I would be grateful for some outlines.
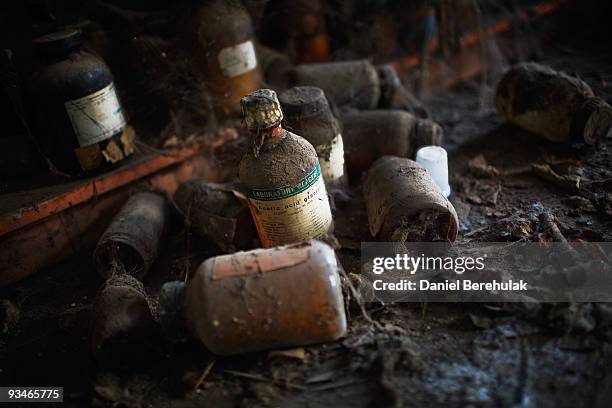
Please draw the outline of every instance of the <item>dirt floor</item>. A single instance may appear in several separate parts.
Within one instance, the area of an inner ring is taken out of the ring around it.
[[[165,341],[157,331],[150,332],[133,347],[125,346],[95,359],[90,352],[91,303],[102,281],[91,266],[91,253],[83,254],[0,292],[4,317],[0,315],[0,385],[63,385],[68,406],[264,406],[359,407],[382,406],[608,406],[612,396],[612,309],[603,304],[548,304],[529,307],[519,304],[368,304],[364,313],[353,303],[350,308],[349,335],[335,343],[305,347],[288,353],[260,353],[220,358],[209,355],[197,341],[175,344]],[[484,241],[551,240],[539,214],[552,213],[561,232],[569,240],[612,241],[612,170],[610,166],[611,139],[597,150],[553,145],[516,128],[502,124],[492,107],[491,88],[482,88],[477,80],[466,82],[449,91],[426,100],[434,118],[443,125],[450,157],[452,201],[460,217],[460,240]],[[162,282],[178,277],[215,252],[213,245],[185,232],[178,217],[165,242],[164,252],[145,284],[153,298]],[[359,273],[359,243],[370,239],[360,190],[357,186],[346,201],[337,201],[336,232],[342,247],[340,258],[347,273]],[[556,49],[544,62],[579,74],[612,103],[612,77],[609,58],[595,50]],[[547,165],[558,177],[549,172],[533,173],[532,164]],[[580,188],[575,188],[576,177],[580,177]]]

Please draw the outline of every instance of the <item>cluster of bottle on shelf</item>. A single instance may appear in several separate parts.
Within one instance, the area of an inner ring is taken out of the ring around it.
[[[286,55],[257,43],[250,15],[238,2],[210,1],[200,8],[194,20],[202,23],[185,31],[196,39],[197,47],[189,63],[200,73],[217,116],[236,117],[241,113],[240,98],[264,86],[281,93],[287,128],[310,139],[321,159],[321,170],[325,177],[341,183],[343,176],[339,164],[339,153],[344,147],[348,171],[358,173],[368,168],[376,157],[384,154],[410,157],[419,146],[440,144],[442,129],[429,119],[427,109],[403,87],[392,65],[373,66],[368,60],[328,62],[329,43],[318,3],[289,14],[297,16],[291,36],[293,61]],[[110,70],[101,57],[83,50],[80,29],[71,27],[33,39],[33,45],[38,64],[29,81],[28,101],[33,115],[31,130],[41,151],[55,169],[64,174],[74,175],[104,170],[130,156],[135,151],[136,135],[120,102]],[[498,111],[511,122],[554,141],[581,140],[593,145],[610,127],[610,106],[594,95],[591,89],[582,81],[535,64],[523,64],[511,69],[499,84],[496,102]],[[297,103],[303,96],[313,101],[309,106]],[[330,104],[343,110],[337,115],[330,113]]]

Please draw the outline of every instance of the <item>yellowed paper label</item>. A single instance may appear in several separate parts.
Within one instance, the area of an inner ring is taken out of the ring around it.
[[[332,217],[326,190],[321,174],[320,165],[318,164],[295,186],[289,186],[277,189],[248,189],[249,206],[253,215],[263,247],[269,247],[303,241],[320,237],[327,233],[332,223]]]
[[[344,162],[344,152],[343,139],[341,134],[338,134],[330,143],[329,145],[319,146],[316,149],[319,156],[321,168],[321,172],[326,183],[331,184],[337,184],[344,176],[344,171],[345,167]]]
[[[254,46],[252,41],[246,41],[246,42],[230,47],[225,48],[220,51],[218,55],[218,61],[223,75],[230,78],[241,75],[256,68],[257,62]]]
[[[84,97],[65,102],[65,107],[78,140],[80,146],[83,147],[91,145],[107,139],[118,133],[124,128],[126,123],[121,106],[118,101],[113,83],[111,82],[108,86],[96,92]]]

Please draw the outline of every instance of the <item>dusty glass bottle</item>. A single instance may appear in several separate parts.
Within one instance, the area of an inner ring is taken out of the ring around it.
[[[247,193],[249,206],[263,246],[268,247],[297,242],[322,237],[328,234],[333,227],[332,216],[318,158],[314,147],[305,139],[284,129],[281,124],[283,115],[276,93],[268,89],[261,89],[248,95],[241,100],[245,123],[253,139],[253,148],[244,155],[239,167],[239,178]]]
[[[459,223],[457,215],[453,206],[445,196],[429,173],[421,165],[410,159],[391,156],[383,156],[374,163],[368,172],[363,185],[363,190],[371,236],[380,240],[394,242],[452,242],[456,240]]]
[[[133,128],[126,126],[126,119],[116,93],[112,75],[107,65],[99,58],[81,49],[81,32],[72,28],[64,31],[56,32],[34,39],[33,44],[37,65],[31,77],[28,92],[28,98],[33,120],[34,136],[43,153],[60,172],[71,175],[103,170],[131,155],[134,151],[135,136]]]
[[[188,282],[169,282],[164,285],[160,294],[160,319],[163,326],[170,329],[173,336],[185,325],[189,332],[183,335],[196,335],[211,352],[222,355],[226,355],[261,350],[297,346],[336,340],[345,334],[347,325],[337,260],[332,248],[318,240],[304,243],[219,256],[204,261]]]
[[[380,97],[380,81],[375,67],[367,60],[359,60],[355,61],[349,61],[322,63],[301,64],[294,67],[290,74],[290,86],[315,86],[323,89],[327,97],[338,106],[348,106],[360,109],[375,109]]]
[[[196,61],[204,72],[206,84],[212,94],[215,111],[219,114],[227,116],[238,116],[240,112],[239,102],[241,97],[259,88],[261,81],[261,77],[256,55],[254,33],[251,19],[246,9],[237,1],[212,0],[200,8],[196,16],[197,34],[200,46],[196,55]]]
[[[606,137],[612,129],[612,107],[602,99],[595,96],[590,86],[580,79],[536,63],[531,62],[516,65],[507,72],[498,84],[496,94],[496,110],[510,122],[554,142],[584,142],[588,144],[594,144]]]
[[[428,119],[422,119],[402,110],[370,110],[368,111],[347,111],[340,115],[343,126],[343,134],[345,145],[345,157],[347,170],[351,177],[359,175],[370,167],[375,160],[385,155],[391,155],[401,157],[412,157],[420,147],[431,145],[440,145],[443,138],[443,130],[437,123]]]
[[[289,48],[289,52],[293,57],[294,63],[313,63],[326,62],[329,57],[330,49],[329,38],[327,34],[323,1],[319,0],[292,0],[287,4],[289,8],[288,28],[290,41]]]
[[[338,122],[332,112],[324,93],[320,88],[305,86],[292,88],[280,94],[279,98],[284,115],[283,124],[287,129],[302,136],[314,146],[318,156],[324,180],[329,187],[339,187],[345,184],[344,153],[343,139]]]

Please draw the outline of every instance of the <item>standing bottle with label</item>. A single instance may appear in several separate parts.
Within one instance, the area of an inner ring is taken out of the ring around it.
[[[328,187],[342,187],[346,182],[344,160],[344,149],[342,136],[338,122],[333,114],[323,91],[316,87],[305,86],[303,87],[295,87],[281,93],[279,97],[284,114],[283,123],[287,129],[301,135],[315,147],[319,160],[323,177]]]
[[[200,9],[196,17],[197,25],[197,34],[200,46],[198,54],[196,58],[204,71],[206,83],[213,97],[213,105],[217,114],[224,116],[240,116],[239,103],[241,97],[259,88],[261,81],[261,75],[256,58],[254,32],[250,16],[245,8],[237,1],[212,0]]]
[[[33,122],[33,134],[41,150],[56,169],[65,174],[74,175],[107,169],[113,164],[121,161],[134,152],[135,136],[133,128],[126,125],[124,113],[117,97],[112,75],[107,65],[100,58],[82,50],[81,32],[72,28],[33,39],[34,51],[38,63],[32,75],[28,92]]]
[[[245,123],[251,134],[253,141],[253,148],[244,155],[239,167],[239,178],[247,193],[249,206],[263,247],[269,247],[324,237],[333,229],[332,217],[326,189],[321,173],[321,169],[315,149],[307,140],[284,129],[281,124],[283,115],[276,93],[268,89],[261,89],[248,95],[241,100]]]
[[[286,18],[289,41],[288,48],[289,53],[295,63],[318,63],[328,61],[330,52],[330,42],[326,27],[325,16],[325,6],[323,0],[290,0],[283,5],[287,10],[287,18]]]

